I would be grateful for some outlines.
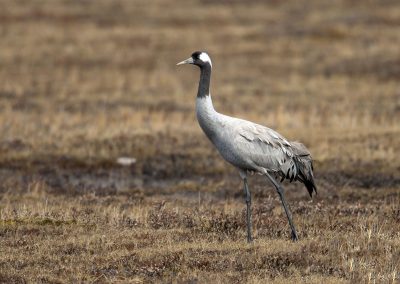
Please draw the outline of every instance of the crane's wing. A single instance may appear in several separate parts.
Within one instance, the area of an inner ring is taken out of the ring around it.
[[[285,138],[275,131],[267,127],[244,120],[241,120],[235,124],[235,128],[237,135],[236,144],[257,166],[262,167],[272,172],[279,172],[283,170],[286,174],[289,166],[294,166],[287,163],[293,155],[293,154],[290,148],[291,144]]]
[[[313,178],[313,172],[312,159],[310,153],[304,145],[298,142],[290,142],[277,132],[267,127],[247,121],[241,120],[237,125],[236,130],[240,137],[245,139],[238,140],[239,146],[246,149],[247,154],[250,158],[257,166],[265,168],[266,170],[274,172],[280,175],[282,179],[299,180],[305,184],[310,194],[316,190]]]
[[[290,147],[291,145],[286,139],[277,132],[267,127],[257,124],[245,121],[248,123],[241,123],[238,130],[239,134],[251,142],[260,142],[264,143],[273,147],[283,147],[285,146]]]

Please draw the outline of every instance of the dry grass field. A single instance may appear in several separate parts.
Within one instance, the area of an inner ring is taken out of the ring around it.
[[[330,283],[400,283],[400,4],[398,0],[354,1],[235,1],[185,0],[125,1],[0,0],[0,283],[7,283]],[[213,59],[212,95],[217,111],[259,122],[277,130],[289,139],[302,141],[313,153],[318,194],[312,201],[301,184],[283,184],[299,232],[300,242],[291,243],[289,227],[274,189],[260,176],[251,177],[249,185],[253,195],[254,244],[245,243],[245,206],[241,182],[235,170],[222,160],[202,133],[193,113],[199,72],[191,66],[175,67],[177,62],[187,58],[194,50],[207,50]],[[120,157],[134,157],[138,161],[128,168],[115,162]]]

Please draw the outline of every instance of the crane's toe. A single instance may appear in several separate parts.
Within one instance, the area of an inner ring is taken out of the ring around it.
[[[295,242],[299,240],[298,236],[296,232],[292,231],[291,234],[291,238],[293,242]]]

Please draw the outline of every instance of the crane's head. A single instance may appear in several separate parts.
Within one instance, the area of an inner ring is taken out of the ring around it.
[[[190,64],[196,65],[202,68],[207,66],[212,67],[212,63],[210,58],[208,54],[205,52],[200,51],[196,51],[187,59],[178,63],[177,64],[177,65]]]

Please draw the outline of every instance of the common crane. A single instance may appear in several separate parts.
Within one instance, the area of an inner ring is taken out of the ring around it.
[[[237,168],[243,181],[247,208],[246,220],[247,224],[247,241],[252,243],[251,208],[251,195],[248,185],[247,176],[249,172],[255,172],[266,176],[276,189],[281,201],[291,229],[291,237],[294,242],[299,239],[288,207],[284,198],[283,189],[275,178],[280,177],[281,181],[288,179],[303,182],[311,197],[313,193],[317,191],[313,175],[313,168],[311,154],[304,145],[298,142],[291,142],[275,131],[267,127],[248,121],[221,114],[214,109],[210,93],[210,83],[212,67],[211,59],[206,52],[196,51],[187,59],[176,65],[191,64],[198,66],[201,70],[196,102],[196,112],[198,121],[203,131],[219,152],[224,159]]]

